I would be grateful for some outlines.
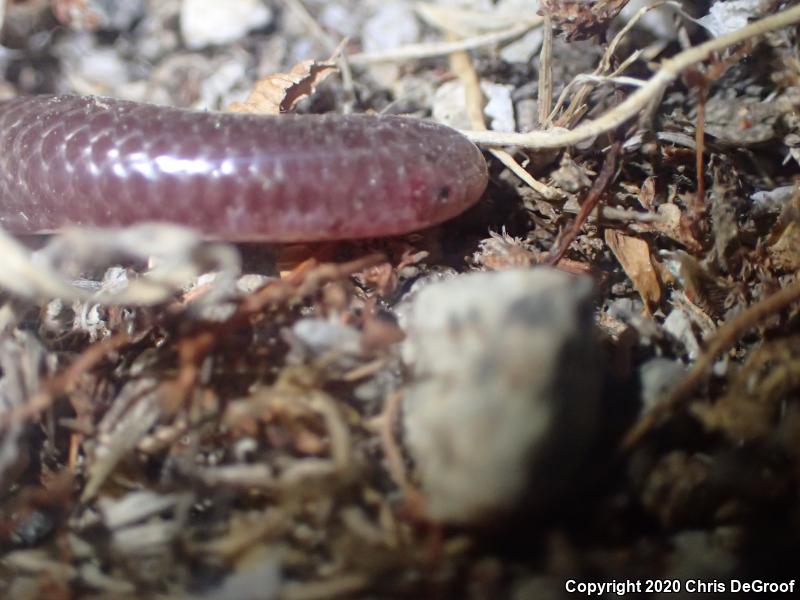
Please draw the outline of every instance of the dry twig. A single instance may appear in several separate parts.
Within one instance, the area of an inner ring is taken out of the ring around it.
[[[559,148],[574,145],[612,130],[628,121],[661,96],[666,87],[678,78],[682,72],[692,66],[705,60],[713,53],[766,33],[800,23],[800,6],[795,6],[774,15],[766,17],[743,28],[688,49],[663,62],[660,70],[624,101],[596,119],[587,122],[571,130],[552,130],[521,133],[509,133],[490,131],[462,131],[466,136],[477,144],[490,147],[501,146],[516,146],[534,149]]]
[[[581,205],[581,209],[573,223],[563,236],[558,245],[552,252],[545,262],[550,265],[556,265],[564,256],[569,247],[576,238],[581,228],[595,208],[612,179],[616,171],[618,157],[622,146],[621,142],[615,142],[606,155],[602,168],[585,199]]]
[[[506,30],[472,37],[456,41],[414,44],[380,52],[362,53],[349,57],[349,62],[356,65],[386,62],[394,62],[446,55],[455,52],[474,49],[486,46],[510,42],[520,37],[541,24],[544,18],[536,18],[514,26]]]
[[[450,61],[452,70],[461,80],[464,84],[466,97],[466,106],[471,126],[477,130],[486,130],[483,112],[484,99],[480,87],[479,76],[474,68],[466,51],[459,51],[451,54]],[[514,158],[509,152],[501,149],[491,149],[490,153],[526,184],[548,201],[562,200],[564,196],[562,192],[537,180],[521,165]]]
[[[715,336],[710,342],[705,352],[696,362],[685,378],[676,385],[666,399],[645,415],[631,428],[623,439],[622,446],[624,450],[630,449],[636,444],[667,415],[673,412],[690,399],[692,394],[711,367],[719,354],[734,345],[744,334],[767,318],[787,308],[794,303],[800,301],[800,278],[791,285],[758,302],[720,328]]]
[[[42,389],[32,397],[27,403],[8,412],[0,420],[0,428],[5,428],[11,423],[21,420],[32,418],[49,407],[59,395],[69,393],[78,382],[81,376],[92,369],[112,353],[119,350],[129,344],[132,340],[130,335],[122,331],[116,333],[112,336],[94,344],[86,349],[68,368],[42,385]]]

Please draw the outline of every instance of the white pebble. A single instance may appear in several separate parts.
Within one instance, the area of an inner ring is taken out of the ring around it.
[[[398,47],[418,41],[420,33],[420,26],[412,7],[408,2],[394,2],[385,5],[367,20],[363,28],[363,37],[362,41],[363,49],[367,52],[374,52]]]
[[[592,281],[543,267],[527,270],[468,274],[424,288],[414,300],[408,318],[404,357],[411,364],[416,381],[405,391],[404,412],[405,437],[425,493],[429,518],[447,522],[479,525],[490,519],[513,511],[523,501],[533,511],[557,499],[575,481],[575,468],[584,456],[595,428],[600,390],[600,372],[590,307]]]
[[[462,129],[472,129],[471,124],[467,115],[465,91],[464,86],[460,81],[449,81],[440,86],[435,92],[433,107],[433,118],[438,121],[451,127]],[[511,98],[513,86],[503,85],[490,82],[481,82],[481,89],[486,100],[484,111],[490,129],[498,131],[515,131],[514,107]]]
[[[187,46],[194,49],[212,45],[220,45],[234,42],[245,36],[249,31],[266,26],[272,20],[272,11],[260,0],[227,0],[223,2],[216,0],[183,0],[180,16],[181,33]]]

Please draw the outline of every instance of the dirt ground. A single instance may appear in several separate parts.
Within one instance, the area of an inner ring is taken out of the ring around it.
[[[800,556],[800,49],[800,4],[775,0],[695,2],[456,0],[421,3],[397,0],[6,0],[2,33],[0,98],[34,94],[100,95],[191,109],[262,112],[399,114],[435,120],[460,130],[481,148],[489,168],[489,188],[472,208],[443,224],[395,238],[287,245],[209,241],[185,231],[156,229],[0,238],[0,596],[11,598],[558,598],[578,595],[708,597],[727,592],[789,592]],[[569,273],[564,297],[508,292],[502,272]],[[515,300],[555,312],[509,321]]]

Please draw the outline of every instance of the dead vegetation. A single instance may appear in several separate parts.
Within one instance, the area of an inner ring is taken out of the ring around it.
[[[487,150],[493,180],[482,203],[451,223],[400,239],[279,248],[209,244],[180,229],[134,228],[123,235],[87,232],[52,239],[35,253],[6,235],[0,236],[0,482],[0,592],[12,598],[152,597],[263,598],[414,597],[524,598],[563,593],[565,579],[774,577],[790,576],[777,568],[800,550],[797,503],[800,480],[800,170],[800,4],[754,0],[743,23],[713,10],[720,4],[664,2],[618,15],[627,1],[543,2],[541,12],[430,3],[391,16],[399,31],[408,13],[426,28],[412,43],[368,48],[368,33],[338,31],[323,2],[274,1],[272,27],[202,52],[185,48],[175,32],[181,2],[144,2],[135,21],[108,31],[98,2],[51,2],[66,30],[56,32],[46,1],[6,2],[4,95],[68,90],[221,108],[241,99],[255,76],[270,73],[247,101],[249,111],[370,111],[456,115],[451,123]],[[410,378],[400,353],[403,307],[423,284],[471,270],[502,270],[543,264],[590,276],[598,287],[594,318],[604,336],[606,382],[601,438],[577,492],[550,510],[475,530],[432,523],[404,443],[402,393]],[[359,28],[380,4],[341,1]],[[331,63],[298,62],[299,48],[336,62],[342,77],[330,77]],[[501,53],[518,42],[533,58],[521,62]],[[506,111],[514,116],[517,132],[492,129]],[[445,86],[459,86],[456,105],[443,107]],[[643,23],[657,13],[665,30]]]

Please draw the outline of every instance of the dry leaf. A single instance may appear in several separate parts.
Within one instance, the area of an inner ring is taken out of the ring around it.
[[[769,253],[775,264],[785,272],[793,272],[800,271],[800,224],[796,223],[790,223],[784,230],[775,244],[769,247]]]
[[[728,296],[732,291],[729,282],[714,275],[694,257],[683,251],[678,250],[673,252],[661,250],[660,254],[664,260],[664,265],[674,276],[676,284],[682,288],[688,301],[690,302],[709,319],[712,331],[715,327],[713,319],[719,319],[724,315]]]
[[[645,180],[640,189],[638,195],[638,200],[642,207],[650,211],[654,210],[656,191],[655,186],[655,177],[650,176]]]
[[[605,31],[610,21],[622,10],[629,0],[542,0],[542,8],[551,18],[554,24],[571,40],[586,39],[592,36]]]
[[[769,237],[768,251],[776,266],[787,273],[800,271],[800,194],[796,190],[794,196],[784,207]]]
[[[605,241],[638,291],[648,311],[653,307],[658,305],[661,299],[661,288],[651,260],[648,243],[636,237],[627,236],[616,230],[606,229],[605,234]]]
[[[503,233],[489,232],[490,237],[480,241],[479,250],[473,256],[474,261],[490,270],[502,270],[512,268],[528,268],[537,261],[533,252],[522,239],[509,235],[503,229]]]
[[[707,429],[720,432],[736,443],[744,441],[762,440],[775,435],[776,422],[781,419],[785,410],[786,399],[792,397],[800,387],[800,338],[796,336],[768,342],[752,352],[741,367],[737,368],[725,393],[713,403],[698,402],[692,405],[691,411]]]
[[[701,253],[703,249],[690,230],[686,221],[682,216],[681,210],[677,205],[670,203],[665,203],[658,206],[657,213],[661,218],[651,222],[639,222],[631,224],[630,228],[639,233],[647,232],[656,233],[660,233],[680,243],[691,252],[696,254]]]
[[[336,64],[330,61],[322,62],[308,60],[297,64],[287,73],[277,73],[266,76],[256,83],[248,98],[243,102],[232,103],[228,108],[229,112],[264,114],[278,114],[291,111],[300,100],[313,94],[316,90],[317,86],[329,76],[338,70]]]

